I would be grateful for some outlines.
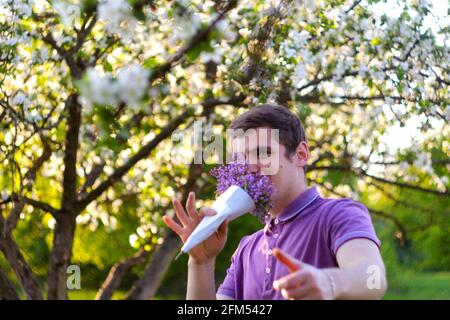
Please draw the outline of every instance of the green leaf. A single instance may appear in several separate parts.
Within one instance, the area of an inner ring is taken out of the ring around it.
[[[145,60],[144,59],[143,65],[145,68],[150,69],[155,69],[162,64],[159,58],[154,56],[149,58]]]
[[[106,72],[112,72],[113,70],[113,68],[111,64],[105,59],[102,64]]]
[[[82,10],[87,14],[94,12],[97,6],[97,1],[95,0],[84,0],[82,4]]]
[[[186,56],[188,61],[190,62],[194,62],[199,56],[203,51],[209,52],[213,52],[214,49],[212,47],[210,41],[210,39],[208,39],[201,42],[187,53]]]
[[[378,45],[381,41],[379,40],[382,40],[378,37],[374,38],[373,38],[370,43],[371,43],[372,46],[374,46]]]
[[[123,127],[119,130],[118,134],[118,138],[119,137],[123,139],[128,140],[129,136],[130,138],[130,133],[128,129],[124,127]]]
[[[143,8],[139,8],[133,7],[132,12],[133,16],[137,19],[141,21],[146,21],[146,16],[142,9]]]

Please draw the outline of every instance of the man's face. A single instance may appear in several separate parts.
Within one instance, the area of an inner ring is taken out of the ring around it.
[[[272,197],[274,204],[278,201],[282,201],[291,190],[297,181],[298,177],[298,170],[302,170],[296,158],[295,154],[290,157],[286,157],[286,147],[279,143],[279,139],[278,130],[267,128],[248,129],[244,135],[234,138],[232,142],[232,147],[233,155],[244,156],[246,160],[250,165],[249,167],[252,172],[258,172],[264,175],[268,175],[273,183],[277,191]]]

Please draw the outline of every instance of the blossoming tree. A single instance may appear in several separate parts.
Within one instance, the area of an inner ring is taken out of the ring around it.
[[[215,188],[207,173],[211,165],[177,163],[172,160],[173,134],[182,129],[189,129],[197,119],[204,119],[210,129],[221,130],[244,109],[263,102],[276,102],[295,110],[305,124],[312,154],[307,178],[331,195],[352,197],[368,204],[372,215],[393,221],[400,241],[406,237],[409,225],[419,228],[436,222],[436,205],[448,204],[448,120],[450,113],[448,97],[449,71],[448,27],[440,29],[429,2],[422,0],[396,3],[394,10],[377,1],[290,1],[100,0],[0,0],[0,249],[28,299],[43,299],[45,290],[49,299],[67,299],[67,267],[75,260],[82,260],[73,249],[74,242],[87,240],[77,234],[77,229],[87,225],[94,231],[101,225],[112,232],[120,227],[127,211],[139,225],[127,234],[136,253],[115,263],[97,295],[97,299],[109,299],[133,265],[144,264],[146,268],[126,296],[130,299],[152,298],[180,245],[179,238],[161,226],[160,217],[170,210],[169,199],[175,194],[185,199],[188,191],[195,190],[200,196]],[[39,281],[15,233],[28,221],[48,231],[46,240],[49,244],[47,282]],[[400,139],[395,133],[414,125],[421,134],[410,141],[405,137],[401,148],[390,149],[390,139]],[[6,271],[0,269],[0,297],[17,298],[17,294]],[[417,218],[411,221],[395,213],[398,205],[417,213]],[[371,194],[393,202],[390,208],[377,206]],[[419,196],[431,204],[426,209],[413,200]]]

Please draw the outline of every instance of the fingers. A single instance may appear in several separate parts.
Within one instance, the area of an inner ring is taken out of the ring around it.
[[[185,226],[189,224],[189,218],[186,213],[183,207],[180,202],[177,198],[173,198],[172,201],[176,214],[181,223]]]
[[[304,287],[300,287],[292,289],[282,289],[281,292],[282,296],[286,299],[293,300],[305,299],[304,300],[316,299],[313,293],[312,287],[308,286],[302,286]]]
[[[216,214],[217,213],[214,209],[207,207],[203,207],[199,210],[199,214],[202,216],[212,216]]]
[[[196,218],[197,214],[196,206],[195,201],[195,194],[194,192],[190,192],[187,199],[186,204],[187,214],[192,218]]]
[[[228,220],[225,220],[220,226],[218,229],[218,233],[221,238],[226,236],[228,231]]]
[[[197,220],[203,216],[211,216],[216,214],[216,211],[214,209],[205,207],[200,209],[200,210],[197,214],[195,199],[195,192],[190,192],[187,199],[186,204],[186,211],[183,207],[181,203],[177,198],[173,198],[172,201],[177,216],[183,226],[186,226],[199,221]]]
[[[276,247],[273,251],[274,256],[282,263],[286,265],[291,272],[292,272],[296,271],[300,269],[302,264],[301,261],[298,260],[292,257],[286,253],[277,248]]]
[[[305,270],[300,270],[300,271],[292,273],[275,281],[274,280],[273,287],[277,290],[287,290],[296,288],[301,286],[308,282],[308,281],[311,277],[311,273]]]
[[[182,231],[183,231],[183,227],[176,223],[173,219],[168,216],[163,216],[162,218],[165,224],[176,233],[181,237]]]

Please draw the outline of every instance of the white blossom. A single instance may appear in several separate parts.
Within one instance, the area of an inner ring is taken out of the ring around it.
[[[199,16],[195,14],[190,15],[185,15],[181,16],[177,15],[175,16],[171,26],[169,25],[171,29],[171,35],[168,40],[169,45],[175,45],[177,41],[182,40],[188,40],[192,38],[196,34],[199,29],[201,25],[201,20]]]
[[[239,35],[240,35],[245,38],[246,37],[248,37],[251,33],[251,31],[247,28],[242,28],[238,30]]]
[[[23,18],[28,18],[31,16],[32,12],[32,8],[34,4],[34,0],[10,0],[5,2],[11,6],[10,8],[16,12],[18,16],[25,17]]]
[[[401,23],[399,28],[400,38],[400,39],[404,40],[402,42],[405,40],[408,40],[412,35],[412,31],[410,27],[403,22],[404,23]]]
[[[122,101],[126,103],[130,107],[134,109],[139,108],[141,100],[145,94],[146,89],[148,88],[148,84],[150,72],[139,65],[135,64],[121,68],[118,72],[116,88],[118,95]]]
[[[236,39],[237,35],[231,28],[228,22],[227,21],[223,19],[216,23],[216,24],[217,29],[219,30],[226,41],[232,42]]]
[[[22,92],[18,92],[14,97],[12,101],[12,104],[15,105],[26,105],[28,101],[28,99],[26,95]]]
[[[429,154],[424,152],[419,152],[415,161],[414,160],[414,165],[417,167],[421,168],[426,172],[430,174],[433,174],[434,172],[432,166],[432,162],[431,158]]]
[[[86,100],[88,109],[86,111],[91,112],[93,104],[108,105],[115,105],[117,102],[114,90],[114,86],[110,77],[106,75],[101,75],[97,70],[93,68],[89,68],[86,72],[86,83],[82,84],[81,91],[84,99]]]
[[[313,58],[312,54],[309,50],[305,49],[301,49],[299,52],[299,56],[303,59],[301,60],[305,62],[303,63],[307,63],[310,62]]]
[[[140,239],[139,238],[136,234],[131,234],[129,237],[129,242],[132,247],[133,247],[138,243],[136,242]]]
[[[376,70],[372,68],[371,68],[369,72],[371,77],[376,80],[383,80],[385,78],[385,74],[384,72],[380,70]]]
[[[444,176],[440,178],[442,182],[444,185],[448,185],[449,183],[449,178],[446,176]]]
[[[293,83],[298,87],[302,86],[306,81],[307,79],[307,72],[304,64],[303,63],[299,63],[296,67],[294,71],[293,79]]]
[[[289,59],[290,59],[290,58],[295,56],[297,52],[298,51],[293,48],[287,46],[283,46],[285,47],[282,47],[285,53],[285,57]]]
[[[57,0],[59,1],[54,1],[52,5],[56,11],[57,11],[61,18],[62,24],[66,27],[71,27],[78,18],[80,17],[81,9],[79,5],[73,4],[67,1],[63,0]]]
[[[404,172],[406,172],[409,166],[409,163],[406,161],[401,161],[399,165],[400,169]]]
[[[335,69],[334,76],[337,79],[341,79],[344,74],[345,74],[347,66],[345,62],[345,60],[339,60],[337,64]]]
[[[386,97],[385,100],[386,105],[389,105],[390,106],[395,104],[395,102],[393,98],[391,97]]]
[[[207,51],[202,52],[199,58],[202,63],[206,63],[210,61],[212,61],[218,64],[222,61],[222,58],[225,51],[225,49],[219,46],[215,46],[213,52],[205,52]]]
[[[3,189],[1,193],[1,199],[2,201],[6,201],[8,199],[9,195],[7,190],[5,189]]]
[[[307,42],[309,39],[309,33],[305,31],[300,32],[300,33],[296,30],[294,30],[289,33],[289,38],[291,38],[295,47],[299,48],[304,47],[306,46]]]
[[[131,7],[127,0],[104,0],[99,3],[98,8],[99,19],[104,21],[107,23],[105,28],[108,33],[113,34],[118,34],[124,42],[130,41],[129,40],[137,22],[134,16],[133,16]]]
[[[450,105],[446,106],[444,113],[445,114],[445,118],[448,120],[450,120]]]
[[[46,47],[42,47],[42,48],[33,51],[31,57],[32,61],[35,63],[43,63],[47,61],[49,57],[49,53],[47,48]]]
[[[278,96],[276,92],[277,91],[272,91],[267,98],[267,102],[270,103],[276,103],[277,98]]]
[[[33,123],[38,122],[42,120],[42,117],[37,110],[33,110],[30,112],[26,113],[26,120]]]
[[[365,77],[368,73],[369,69],[366,64],[362,64],[362,62],[359,67],[358,75],[361,77]]]
[[[399,66],[400,66],[400,68],[404,71],[408,71],[409,67],[409,66],[408,62],[404,61],[406,62],[401,62]]]

